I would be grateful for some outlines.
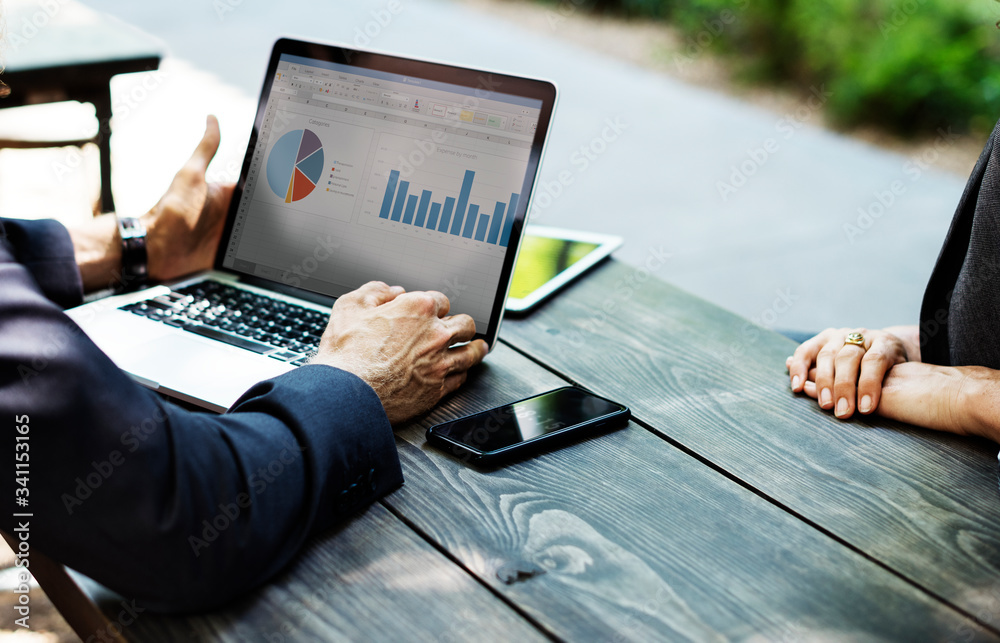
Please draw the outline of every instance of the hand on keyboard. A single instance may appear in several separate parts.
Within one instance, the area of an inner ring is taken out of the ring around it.
[[[471,341],[475,334],[475,323],[469,315],[448,316],[450,305],[448,298],[440,292],[406,292],[400,287],[390,287],[380,282],[371,282],[335,301],[329,323],[322,336],[318,354],[309,362],[331,365],[356,374],[371,386],[380,397],[391,424],[402,422],[428,410],[465,381],[468,370],[484,358],[488,349],[483,340]],[[457,348],[454,343],[470,342]]]

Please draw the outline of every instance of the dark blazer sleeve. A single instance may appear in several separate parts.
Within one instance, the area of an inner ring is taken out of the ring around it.
[[[68,282],[65,270],[49,267],[43,253],[35,257],[10,241],[0,242],[0,413],[6,434],[3,471],[12,472],[18,426],[28,426],[27,506],[15,506],[17,483],[11,474],[3,476],[0,527],[11,534],[25,520],[29,522],[31,547],[156,610],[192,610],[213,608],[264,582],[290,562],[309,537],[332,526],[403,483],[392,432],[375,392],[356,376],[324,365],[307,366],[252,387],[227,415],[185,412],[132,382],[46,296]],[[14,518],[13,513],[32,513],[30,518]]]
[[[0,219],[0,241],[9,256],[26,268],[45,296],[63,308],[79,305],[82,301],[83,291],[81,277],[76,263],[74,250],[70,236],[62,224],[53,220],[28,220]]]

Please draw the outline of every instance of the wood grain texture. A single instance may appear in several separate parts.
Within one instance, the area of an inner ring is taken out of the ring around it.
[[[531,624],[424,541],[378,503],[343,527],[315,540],[290,568],[265,587],[225,610],[207,615],[167,616],[143,613],[123,630],[125,637],[133,641],[215,641],[279,643],[295,641],[494,641],[499,640],[546,641]],[[116,620],[121,608],[120,597],[105,596],[98,601],[110,621]]]
[[[909,578],[995,627],[1000,627],[1000,499],[997,482],[996,445],[981,440],[962,438],[881,420],[840,422],[818,408],[811,399],[790,394],[784,360],[794,349],[794,343],[719,308],[617,262],[609,262],[528,319],[504,323],[503,339],[535,358],[558,366],[559,371],[602,394],[628,404],[641,420]]]
[[[434,423],[559,386],[560,379],[501,345],[488,359],[488,366],[458,395],[429,416],[398,432],[398,443],[407,483],[385,500],[389,506],[556,637],[567,640],[710,641],[945,640],[953,636],[996,641],[992,635],[934,599],[674,447],[660,437],[636,425],[502,468],[482,470],[471,467],[425,444],[425,429]]]

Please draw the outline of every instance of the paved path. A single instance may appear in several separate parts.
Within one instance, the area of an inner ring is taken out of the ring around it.
[[[923,289],[965,179],[920,167],[919,163],[801,123],[803,114],[778,115],[585,50],[445,0],[396,0],[320,3],[298,0],[276,3],[257,0],[176,0],[170,3],[138,3],[125,0],[86,0],[89,5],[114,14],[164,39],[174,55],[243,93],[234,129],[242,146],[271,42],[276,36],[290,34],[349,43],[551,78],[561,87],[560,104],[536,199],[536,222],[619,233],[628,241],[617,256],[639,267],[665,249],[672,256],[656,273],[671,282],[770,327],[812,329],[835,324],[883,325],[916,321]],[[212,100],[212,83],[201,83],[182,106],[196,122]],[[816,104],[824,100],[823,88],[816,88]]]

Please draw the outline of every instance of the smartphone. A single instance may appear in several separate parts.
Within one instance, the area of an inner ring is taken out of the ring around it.
[[[462,418],[439,424],[429,428],[426,435],[428,442],[460,458],[478,464],[494,464],[522,457],[590,433],[624,427],[630,419],[630,410],[626,406],[597,396],[576,387],[568,386]]]

